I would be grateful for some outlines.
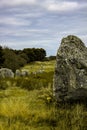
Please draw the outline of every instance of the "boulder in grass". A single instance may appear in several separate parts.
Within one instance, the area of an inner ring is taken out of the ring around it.
[[[11,69],[5,68],[1,68],[0,71],[0,78],[5,78],[9,77],[13,78],[14,76],[14,74]]]
[[[22,70],[21,72],[21,76],[24,76],[22,77],[27,76],[29,75],[29,74],[27,70]]]

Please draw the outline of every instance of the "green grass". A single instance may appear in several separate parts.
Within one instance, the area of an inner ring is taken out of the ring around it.
[[[55,103],[52,103],[48,102],[48,104],[44,101],[47,101],[39,98],[39,97],[43,95],[44,97],[48,97],[44,95],[47,94],[48,90],[45,88],[44,93],[43,91],[44,87],[42,90],[38,91],[39,90],[28,91],[17,87],[13,88],[8,88],[7,90],[3,90],[1,94],[0,92],[0,97],[3,93],[4,97],[2,99],[1,97],[0,106],[0,130],[30,130],[28,129],[35,130],[45,130],[43,129],[50,130],[86,130],[87,126],[87,122],[86,118],[87,116],[87,112],[85,106],[79,104],[75,105],[74,105],[70,108],[65,107],[67,108],[60,107],[56,108],[54,104]],[[13,92],[13,96],[12,94]],[[49,93],[48,94],[49,96]]]
[[[22,68],[22,70],[23,70],[27,69],[30,73],[33,72],[35,72],[41,69],[42,69],[46,72],[54,71],[55,61],[54,59],[53,61],[49,61],[39,62],[34,62],[29,64]]]
[[[44,66],[45,70],[42,74],[33,75],[31,73],[29,77],[24,77],[12,79],[3,79],[4,83],[5,89],[2,90],[1,88],[0,93],[0,130],[87,130],[87,113],[86,106],[85,106],[82,104],[75,104],[70,106],[66,105],[64,105],[60,107],[56,106],[55,101],[53,98],[52,89],[53,70],[54,70],[55,61],[51,61],[49,62],[36,62],[32,64],[26,66],[22,69],[28,68],[30,72],[31,65],[32,67],[32,68],[31,72],[36,71],[41,65],[42,63],[45,67]],[[3,87],[3,82],[1,82],[1,86]]]

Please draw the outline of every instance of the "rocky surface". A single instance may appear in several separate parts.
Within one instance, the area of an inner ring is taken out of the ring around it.
[[[54,84],[53,88],[54,90],[54,94],[58,102],[73,101],[86,101],[87,99],[87,49],[84,44],[78,37],[71,35],[70,35],[65,38],[62,39],[61,44],[58,50],[56,58],[56,64],[54,78]]]
[[[0,71],[0,78],[5,78],[9,77],[13,78],[14,76],[14,74],[11,69],[5,68],[1,68]]]

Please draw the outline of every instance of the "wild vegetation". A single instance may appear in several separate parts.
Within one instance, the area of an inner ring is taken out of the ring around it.
[[[75,104],[67,105],[62,104],[62,106],[59,106],[56,102],[53,96],[53,92],[52,88],[53,84],[53,77],[54,71],[55,61],[46,61],[44,62],[36,62],[30,63],[27,65],[21,68],[23,70],[27,69],[29,72],[29,76],[23,77],[8,78],[0,79],[0,130],[49,130],[87,130],[87,114],[86,105],[84,104]],[[37,71],[39,70],[44,70],[42,71]]]

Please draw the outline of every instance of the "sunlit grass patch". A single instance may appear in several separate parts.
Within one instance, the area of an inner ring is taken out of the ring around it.
[[[1,116],[10,117],[12,118],[13,117],[19,116],[24,117],[28,115],[28,111],[29,107],[28,109],[28,104],[20,99],[12,98],[10,99],[6,99],[1,103],[0,104],[0,114]]]
[[[41,69],[45,70],[44,71],[44,72],[48,72],[51,71],[49,70],[54,71],[55,64],[55,60],[51,61],[47,61],[41,62],[34,62],[30,64],[29,64],[22,68],[23,69],[27,69],[31,74],[31,72],[35,72]]]

